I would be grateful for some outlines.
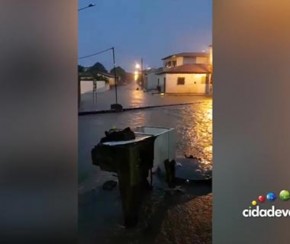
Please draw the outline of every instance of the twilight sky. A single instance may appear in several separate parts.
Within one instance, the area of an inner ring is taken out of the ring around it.
[[[136,63],[143,57],[144,68],[151,67],[158,67],[162,66],[162,58],[175,53],[181,52],[200,51],[207,50],[208,45],[212,44],[212,0],[79,0],[79,8],[87,6],[91,3],[96,3],[95,7],[85,9],[79,12],[79,57],[89,55],[107,49],[111,47],[115,47],[116,61],[116,66],[121,66],[127,71],[133,71]],[[79,59],[79,64],[86,66],[90,66],[97,62],[101,62],[109,71],[112,67],[112,52],[109,51],[102,54],[92,57],[84,59]]]

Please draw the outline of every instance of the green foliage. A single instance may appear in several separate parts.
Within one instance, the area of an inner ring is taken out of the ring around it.
[[[85,69],[82,65],[78,65],[78,73],[82,73],[86,70]]]
[[[115,68],[116,72],[116,76],[119,77],[119,81],[126,81],[127,74],[125,70],[119,66]],[[115,75],[114,71],[114,67],[113,69],[111,69],[110,73],[114,75]]]
[[[98,62],[96,63],[92,66],[88,68],[88,71],[91,72],[97,72],[108,73],[108,71],[106,69],[101,63]]]

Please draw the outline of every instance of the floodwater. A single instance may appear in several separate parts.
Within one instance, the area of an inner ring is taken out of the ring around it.
[[[140,215],[140,222],[134,230],[127,230],[122,227],[123,222],[120,198],[118,187],[108,192],[102,190],[101,186],[107,180],[116,179],[109,173],[102,171],[91,163],[90,151],[104,135],[104,131],[114,127],[122,129],[128,127],[150,126],[174,128],[176,132],[176,156],[192,155],[201,159],[201,167],[205,170],[212,170],[212,99],[200,96],[198,99],[194,98],[194,104],[165,107],[150,109],[136,110],[118,113],[79,116],[79,172],[93,172],[90,183],[91,189],[82,193],[79,197],[79,227],[80,243],[185,243],[203,243],[207,244],[211,243],[211,210],[212,204],[211,187],[200,185],[183,185],[184,193],[167,193],[162,186],[163,182],[155,176],[153,180],[158,186],[153,188],[153,192],[146,197]]]
[[[122,129],[128,127],[134,128],[140,126],[151,126],[173,128],[176,130],[176,156],[192,155],[202,159],[203,166],[207,169],[211,169],[212,163],[212,99],[203,99],[191,105],[183,105],[131,111],[119,113],[103,114],[91,115],[80,117],[79,122],[79,170],[84,171],[91,167],[92,167],[90,159],[90,151],[95,144],[105,135],[104,132],[114,127]]]

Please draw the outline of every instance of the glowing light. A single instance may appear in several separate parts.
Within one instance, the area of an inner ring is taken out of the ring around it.
[[[135,67],[136,69],[140,69],[141,68],[140,64],[136,63]]]
[[[211,44],[209,47],[209,64],[212,65],[213,63],[213,50]]]

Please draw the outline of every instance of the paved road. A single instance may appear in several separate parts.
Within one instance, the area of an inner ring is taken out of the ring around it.
[[[198,101],[201,99],[207,98],[203,96],[188,96],[184,95],[180,96],[170,96],[166,95],[162,96],[158,95],[152,95],[152,92],[144,92],[141,90],[136,90],[137,86],[134,82],[130,84],[118,87],[118,102],[125,108],[139,107],[159,105],[178,104],[182,103],[186,103]],[[91,92],[86,93],[81,96],[81,100],[80,111],[105,110],[110,109],[110,105],[116,102],[115,89],[111,89],[111,90],[101,93],[94,94]]]
[[[81,176],[84,172],[94,171],[96,167],[91,165],[90,151],[99,141],[104,135],[104,131],[114,127],[119,128],[124,128],[129,127],[134,128],[140,126],[151,126],[171,128],[175,128],[177,141],[176,146],[176,156],[183,156],[184,154],[191,155],[204,159],[207,164],[203,165],[210,168],[212,159],[212,104],[211,99],[203,98],[199,98],[198,102],[192,105],[187,105],[157,108],[124,112],[120,113],[102,114],[82,116],[79,117],[79,172]]]

